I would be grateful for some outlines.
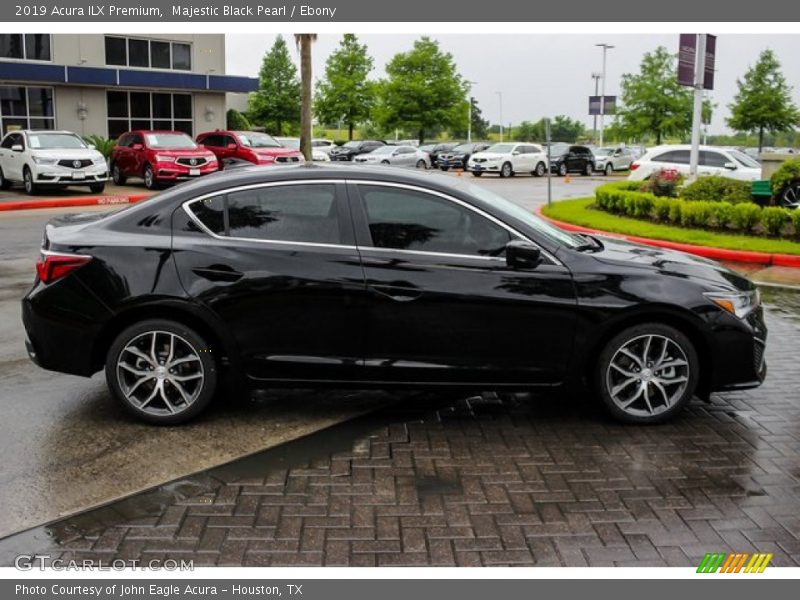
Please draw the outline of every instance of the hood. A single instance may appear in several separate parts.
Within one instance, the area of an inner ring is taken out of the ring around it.
[[[92,160],[101,159],[105,160],[103,156],[99,151],[89,148],[85,148],[41,149],[32,148],[31,153],[36,157],[73,160],[88,159]]]
[[[611,237],[597,236],[605,248],[592,254],[596,260],[604,263],[646,268],[658,271],[663,274],[679,277],[700,279],[727,289],[749,290],[754,288],[754,284],[738,273],[717,262],[683,252],[649,246]]]
[[[331,149],[330,154],[343,154],[356,153],[360,153],[360,150],[358,148],[346,147],[342,146]]]
[[[471,155],[471,159],[487,159],[485,160],[499,159],[507,156],[506,154],[490,152],[479,152]]]
[[[210,159],[217,157],[210,151],[203,148],[191,149],[166,149],[150,148],[150,150],[157,154],[161,155],[179,157],[200,157]]]

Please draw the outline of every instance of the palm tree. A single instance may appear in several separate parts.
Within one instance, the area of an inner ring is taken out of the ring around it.
[[[307,161],[312,161],[312,152],[311,139],[312,129],[311,125],[312,117],[312,76],[311,53],[311,45],[317,39],[317,34],[295,34],[295,40],[300,52],[301,64],[301,120],[300,149]]]

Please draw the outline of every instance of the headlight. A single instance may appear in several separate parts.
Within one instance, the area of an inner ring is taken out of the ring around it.
[[[58,161],[58,159],[33,156],[33,159],[36,164],[43,165],[55,165]]]
[[[100,157],[92,159],[94,165],[105,165],[106,163],[105,157]]]
[[[760,305],[760,293],[757,289],[752,291],[731,293],[713,292],[708,292],[704,294],[707,298],[728,312],[741,319],[745,318],[749,313]]]
[[[172,156],[158,155],[158,153],[155,157],[156,161],[159,162],[171,163],[175,162],[176,158]]]

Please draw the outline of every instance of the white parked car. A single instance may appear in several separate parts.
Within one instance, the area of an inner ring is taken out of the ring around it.
[[[625,171],[629,169],[634,159],[630,150],[625,147],[604,147],[591,149],[595,158],[594,167],[596,171],[601,171],[606,175],[610,175],[616,171]]]
[[[300,139],[292,137],[274,137],[284,147],[300,150]],[[315,162],[326,162],[330,161],[329,154],[317,148],[313,147],[313,141],[312,143],[312,160]]]
[[[23,183],[26,193],[33,195],[43,186],[88,186],[92,193],[102,193],[108,178],[108,165],[103,155],[76,134],[68,131],[42,130],[20,130],[9,132],[0,143],[0,188],[5,189],[18,182]]]
[[[519,173],[529,173],[538,177],[544,176],[547,172],[548,166],[547,155],[542,147],[534,144],[514,142],[504,142],[494,144],[485,150],[471,155],[465,169],[471,171],[476,178],[486,172],[497,173],[502,177],[510,177]]]
[[[316,150],[324,153],[329,156],[331,151],[336,145],[333,141],[328,139],[322,138],[313,138],[312,141],[312,146],[313,150]]]
[[[431,167],[431,159],[428,153],[409,145],[396,146],[394,145],[385,145],[378,148],[368,153],[356,155],[353,160],[354,163],[363,164],[376,164],[415,167],[421,169],[427,169]]]
[[[751,157],[744,153],[734,149],[725,149],[708,146],[700,146],[698,168],[698,175],[717,175],[739,180],[750,181],[761,179],[761,165]],[[635,160],[630,166],[631,172],[627,179],[634,181],[640,181],[648,179],[652,174],[663,169],[673,169],[685,175],[690,173],[690,145],[663,145],[650,150],[640,158]]]

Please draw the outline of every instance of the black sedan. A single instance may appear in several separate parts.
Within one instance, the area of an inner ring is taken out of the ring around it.
[[[393,169],[308,165],[270,168],[246,167],[216,174],[174,188],[136,205],[105,215],[95,213],[59,218],[47,224],[34,284],[22,302],[29,356],[43,368],[87,377],[104,368],[113,397],[138,418],[158,424],[183,422],[204,410],[225,380],[250,386],[455,387],[474,390],[590,387],[615,418],[648,424],[672,417],[695,395],[706,398],[712,391],[756,387],[764,380],[766,332],[758,292],[750,281],[718,264],[684,254],[615,240],[565,233],[484,188],[460,180]]]
[[[439,168],[439,158],[441,154],[450,152],[459,144],[455,143],[436,143],[432,144],[427,144],[420,146],[420,150],[429,153],[432,168]]]
[[[576,172],[588,176],[593,174],[595,169],[595,158],[591,149],[584,146],[577,146],[555,145],[551,147],[550,164],[551,172],[565,177],[569,172]]]
[[[489,143],[481,142],[474,143],[468,142],[456,146],[451,150],[447,151],[443,151],[437,155],[437,165],[443,171],[447,171],[451,168],[464,168],[472,154],[486,150],[490,145]]]
[[[347,141],[344,145],[332,148],[329,155],[331,161],[353,161],[354,157],[360,154],[366,154],[378,148],[387,145],[383,142],[378,140],[363,140],[357,141]]]

